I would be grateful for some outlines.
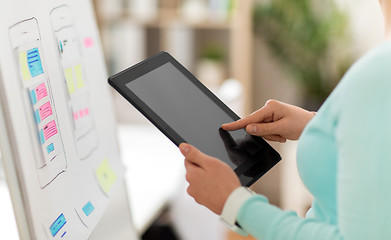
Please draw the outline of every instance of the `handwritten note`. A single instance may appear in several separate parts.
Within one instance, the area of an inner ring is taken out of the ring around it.
[[[27,61],[30,73],[32,77],[38,76],[39,75],[43,73],[43,70],[40,56],[38,48],[34,48],[27,51]]]
[[[57,127],[55,122],[54,120],[50,122],[43,127],[43,133],[45,141],[46,141],[51,137],[56,134],[57,134]]]
[[[39,112],[40,120],[42,121],[48,117],[48,116],[52,115],[52,110],[50,102],[51,101],[47,102],[40,107],[39,108]]]
[[[41,83],[38,87],[35,88],[36,97],[37,101],[39,101],[43,98],[47,96],[47,91],[45,83]]]
[[[61,214],[52,224],[50,227],[50,231],[51,231],[53,237],[56,236],[56,235],[59,231],[67,222],[63,214]]]

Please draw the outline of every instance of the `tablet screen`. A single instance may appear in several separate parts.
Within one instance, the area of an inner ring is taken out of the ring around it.
[[[127,83],[126,87],[130,90],[166,123],[171,128],[187,142],[191,144],[207,154],[220,159],[232,167],[238,175],[242,183],[248,183],[253,178],[258,175],[262,175],[276,163],[275,159],[268,159],[269,152],[271,148],[267,143],[247,134],[243,129],[231,132],[224,131],[220,127],[221,125],[235,120],[223,110],[207,95],[171,63],[167,62],[151,71]]]

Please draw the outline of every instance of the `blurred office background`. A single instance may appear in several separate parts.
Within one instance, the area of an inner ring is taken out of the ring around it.
[[[160,51],[168,51],[242,117],[258,109],[269,99],[275,99],[316,111],[352,63],[383,40],[383,27],[381,11],[377,0],[147,0],[93,0],[109,73],[114,74]],[[128,103],[112,90],[119,125],[118,134],[123,160],[128,167],[128,188],[134,223],[142,239],[252,239],[238,236],[226,229],[216,216],[203,207],[197,205],[186,193],[183,160],[174,145],[169,142]],[[297,173],[295,161],[296,142],[289,141],[284,144],[270,143],[282,154],[283,160],[252,187],[256,191],[267,196],[272,203],[284,209],[296,210],[302,217],[311,204],[311,196],[302,185]],[[145,185],[133,176],[153,168],[147,177],[151,183]],[[150,145],[160,145],[151,151]],[[5,178],[0,170],[0,181]]]

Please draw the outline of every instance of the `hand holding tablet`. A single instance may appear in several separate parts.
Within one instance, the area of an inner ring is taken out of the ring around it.
[[[228,132],[220,128],[222,124],[238,120],[240,118],[168,53],[162,52],[109,78],[109,84],[113,87],[158,128],[162,132],[178,146],[181,143],[186,142],[196,147],[203,152],[227,163],[235,172],[244,186],[250,186],[282,159],[279,154],[265,141],[260,137],[250,135],[243,129]]]

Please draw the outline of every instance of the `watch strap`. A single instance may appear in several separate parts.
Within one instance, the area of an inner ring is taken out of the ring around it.
[[[250,189],[246,187],[239,187],[232,192],[227,199],[224,205],[222,212],[220,216],[221,220],[232,230],[240,234],[240,235],[247,236],[248,234],[237,224],[236,220],[240,209],[243,204],[250,198],[255,195],[255,192],[254,192]]]

